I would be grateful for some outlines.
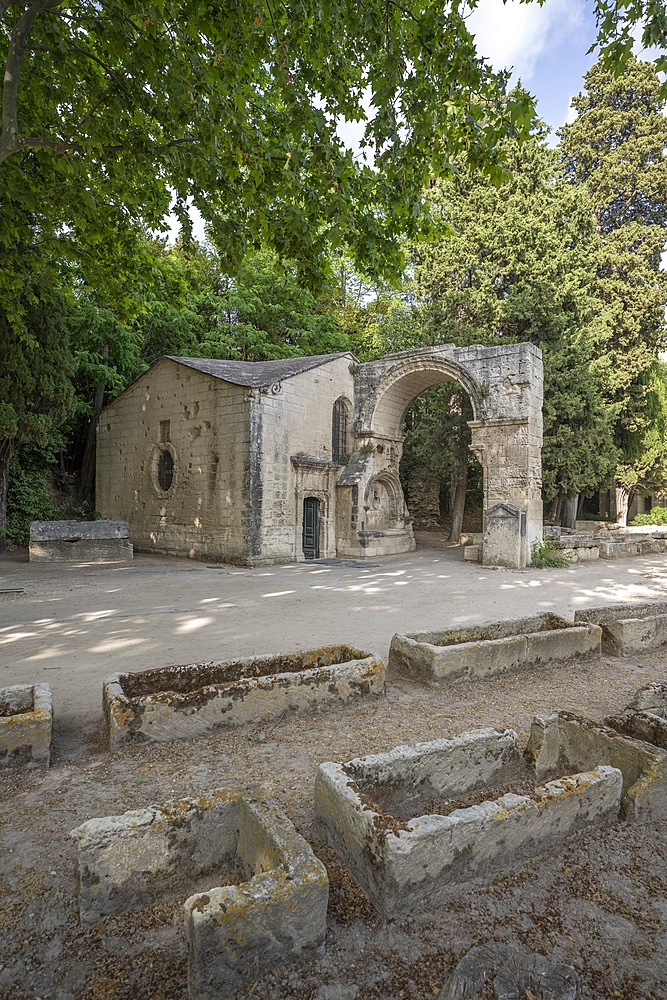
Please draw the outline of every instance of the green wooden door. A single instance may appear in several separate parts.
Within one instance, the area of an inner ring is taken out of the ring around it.
[[[319,557],[319,500],[312,497],[308,497],[304,499],[303,515],[303,551],[306,559],[313,559]]]

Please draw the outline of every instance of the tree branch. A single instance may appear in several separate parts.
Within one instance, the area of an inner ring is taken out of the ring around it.
[[[18,137],[16,149],[11,152],[17,152],[22,149],[43,148],[58,154],[62,154],[73,151],[78,152],[84,152],[86,148],[79,143],[64,140],[34,137]],[[187,137],[187,136],[172,140],[159,147],[163,150],[196,144],[200,141],[195,136]],[[102,153],[109,153],[130,151],[133,147],[128,145],[107,145],[99,147]]]
[[[2,114],[2,130],[0,134],[0,164],[20,148],[20,142],[18,126],[18,86],[20,70],[23,57],[27,49],[27,41],[35,19],[46,10],[60,5],[65,0],[35,0],[32,4],[26,9],[15,25],[10,38],[3,85]]]

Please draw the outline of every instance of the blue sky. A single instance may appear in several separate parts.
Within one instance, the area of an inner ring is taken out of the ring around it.
[[[520,79],[525,87],[537,98],[537,113],[555,130],[567,121],[571,98],[582,90],[584,74],[596,60],[595,54],[586,55],[596,35],[592,1],[588,0],[549,0],[541,7],[536,3],[525,4],[512,0],[504,4],[501,0],[482,0],[469,19],[470,28],[476,36],[479,53],[487,57],[496,70],[513,67],[513,81]]]

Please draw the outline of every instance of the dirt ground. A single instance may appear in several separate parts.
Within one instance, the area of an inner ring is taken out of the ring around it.
[[[237,995],[255,1000],[391,1000],[434,997],[470,947],[495,939],[574,965],[581,978],[583,998],[667,1000],[667,823],[616,826],[577,839],[489,886],[470,888],[446,908],[395,924],[380,919],[330,850],[313,836],[312,790],[317,765],[487,726],[513,727],[524,741],[533,715],[564,708],[597,719],[622,708],[639,686],[667,677],[664,652],[530,672],[494,680],[429,689],[406,683],[390,684],[385,695],[351,705],[232,731],[220,729],[203,738],[108,753],[101,718],[101,680],[110,672],[348,642],[386,657],[393,632],[473,623],[543,611],[571,614],[578,608],[643,598],[666,599],[667,556],[577,565],[559,570],[496,571],[462,562],[460,550],[447,548],[438,534],[422,537],[418,552],[369,564],[305,564],[253,570],[144,556],[124,565],[29,564],[24,553],[9,553],[0,560],[0,589],[24,591],[0,594],[0,684],[49,682],[54,690],[55,730],[51,769],[2,778],[0,796],[0,997],[19,999],[185,1000],[187,994],[182,899],[83,928],[78,921],[75,852],[68,832],[87,819],[193,795],[230,783],[259,782],[287,813],[327,865],[331,884],[326,954],[322,959],[267,975]]]

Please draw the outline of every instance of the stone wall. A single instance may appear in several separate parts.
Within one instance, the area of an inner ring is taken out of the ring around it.
[[[354,382],[350,367],[355,359],[351,354],[327,362],[314,369],[292,376],[267,391],[257,391],[252,403],[253,448],[262,460],[251,474],[251,500],[256,516],[257,542],[252,546],[251,558],[254,564],[302,559],[303,500],[311,495],[320,501],[320,557],[336,557],[336,482],[343,466],[332,463],[332,418],[334,402],[341,397],[348,400],[352,411]]]
[[[250,521],[248,495],[250,432],[247,389],[217,380],[164,358],[103,411],[98,429],[97,469],[97,507],[105,517],[128,520],[135,550],[210,559],[244,562],[247,558]],[[159,489],[156,464],[166,448],[174,461],[173,483],[169,491]]]

